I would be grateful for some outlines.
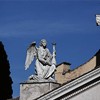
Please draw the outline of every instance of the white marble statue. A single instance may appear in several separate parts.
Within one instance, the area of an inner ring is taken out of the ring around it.
[[[36,75],[32,75],[28,78],[31,79],[52,79],[51,77],[54,72],[56,68],[56,61],[55,57],[56,55],[55,44],[53,44],[53,53],[52,55],[47,47],[47,41],[44,39],[42,39],[40,43],[40,46],[38,47],[36,47],[36,43],[34,42],[32,42],[27,50],[27,54],[25,64],[25,70],[27,70],[34,59],[35,57],[36,59],[35,65],[36,69]]]

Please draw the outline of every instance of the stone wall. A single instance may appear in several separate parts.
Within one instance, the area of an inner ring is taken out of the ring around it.
[[[62,63],[62,64],[58,66],[56,71],[55,74],[55,79],[56,79],[58,83],[62,84],[66,82],[70,81],[86,73],[92,70],[96,67],[96,56],[94,56],[94,57],[89,60],[89,61],[82,65],[71,71],[69,71],[64,74],[63,73],[64,68],[65,66],[68,67],[67,63],[66,65]]]
[[[44,94],[45,94],[54,89],[60,86],[58,83],[54,82],[29,82],[25,83],[21,83],[20,86],[20,100],[33,100],[43,95]]]

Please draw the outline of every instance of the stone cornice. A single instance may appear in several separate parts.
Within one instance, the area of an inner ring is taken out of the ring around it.
[[[71,65],[71,64],[67,62],[63,62],[59,64],[55,67],[57,67],[63,64],[66,65]]]
[[[58,88],[53,91],[46,94],[47,95],[42,96],[36,100],[53,100],[58,98],[66,94],[67,93],[68,93],[84,85],[97,78],[100,77],[100,67],[96,69],[95,69],[92,71],[74,80],[68,83],[67,83],[64,85]],[[84,88],[84,89],[87,88],[88,88],[94,84],[98,83],[96,82],[92,84],[91,82],[91,85]],[[65,97],[66,99],[72,96],[72,95],[71,93],[69,96]],[[78,93],[79,92],[77,92],[73,94],[74,95]],[[81,88],[80,91],[82,91]],[[98,82],[100,82],[99,80]]]
[[[74,96],[82,92],[82,91],[86,91],[84,90],[88,89],[93,86],[99,83],[100,83],[100,80],[98,80],[98,81],[87,86],[71,94],[67,96],[62,98],[61,100],[66,100],[72,97],[73,96]]]

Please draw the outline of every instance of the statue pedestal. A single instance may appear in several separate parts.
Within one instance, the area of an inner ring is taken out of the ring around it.
[[[25,83],[20,83],[20,100],[31,100],[35,99],[48,92],[58,87],[60,84],[59,84],[55,82],[23,82]]]

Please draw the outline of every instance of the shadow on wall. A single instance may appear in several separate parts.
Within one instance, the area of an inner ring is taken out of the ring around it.
[[[4,49],[4,47],[1,41],[0,42],[0,100],[4,100],[12,98],[12,92],[13,94],[12,85],[13,82],[10,76],[10,65],[8,60],[7,59],[7,55]]]

